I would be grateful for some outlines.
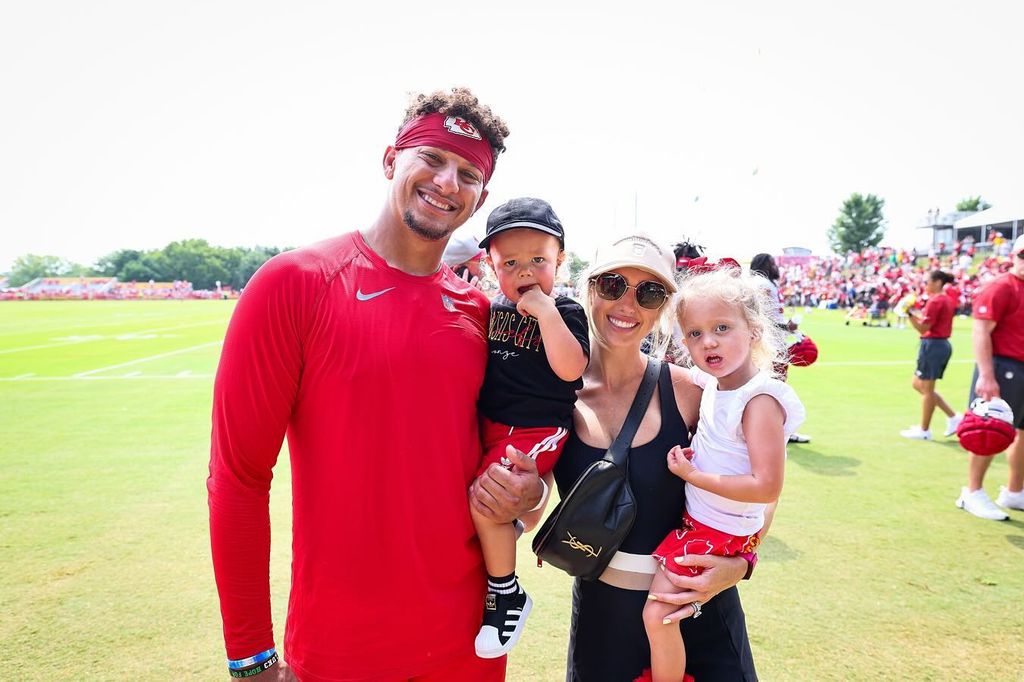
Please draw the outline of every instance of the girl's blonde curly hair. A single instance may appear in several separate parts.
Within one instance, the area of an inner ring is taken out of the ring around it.
[[[682,316],[687,304],[698,299],[717,299],[737,307],[754,334],[751,350],[752,360],[756,367],[778,377],[777,367],[785,365],[787,361],[786,332],[773,321],[769,311],[777,303],[769,301],[768,290],[759,286],[756,276],[742,273],[738,268],[724,267],[712,271],[684,275],[680,280],[675,310],[676,317],[682,327]]]

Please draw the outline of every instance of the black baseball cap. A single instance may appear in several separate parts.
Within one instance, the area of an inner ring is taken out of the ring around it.
[[[559,241],[560,248],[564,250],[564,231],[560,221],[550,205],[539,198],[523,197],[510,200],[494,209],[488,217],[485,238],[479,242],[480,248],[487,249],[491,238],[498,233],[511,229],[524,228],[534,229],[556,237]]]

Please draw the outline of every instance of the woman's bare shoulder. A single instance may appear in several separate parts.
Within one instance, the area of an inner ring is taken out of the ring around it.
[[[700,401],[702,389],[694,383],[688,369],[675,365],[670,365],[670,371],[677,407],[687,424],[695,423]]]

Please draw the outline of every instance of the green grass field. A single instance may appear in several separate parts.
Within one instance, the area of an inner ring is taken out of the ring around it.
[[[218,608],[209,556],[205,484],[212,380],[231,302],[10,302],[0,304],[0,557],[0,641],[4,642],[5,680],[226,679]],[[1009,522],[981,521],[953,507],[965,477],[966,457],[954,440],[905,441],[896,433],[918,419],[919,399],[910,387],[917,342],[913,331],[844,326],[839,313],[816,311],[805,315],[803,327],[822,348],[817,365],[791,371],[791,381],[808,407],[811,444],[791,447],[781,507],[753,580],[741,585],[757,667],[763,680],[1021,680],[1024,642],[1024,513],[1014,512]],[[535,569],[526,543],[521,543],[521,574],[537,605],[526,633],[510,660],[510,681],[563,680],[570,581],[550,567]],[[290,547],[287,457],[280,458],[272,499],[274,541],[271,565],[277,631],[284,623]],[[969,320],[957,320],[953,359],[940,390],[958,410],[966,401],[970,371]],[[1005,457],[996,458],[986,484],[991,494],[1006,480]],[[381,601],[402,618],[407,600]]]

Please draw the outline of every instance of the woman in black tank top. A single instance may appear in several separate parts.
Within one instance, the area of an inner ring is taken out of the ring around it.
[[[656,562],[649,555],[669,531],[678,526],[684,506],[684,483],[668,471],[665,457],[672,446],[689,444],[688,422],[695,423],[701,393],[681,368],[662,365],[658,390],[636,434],[628,462],[630,482],[637,502],[637,516],[632,530],[600,581],[575,580],[566,682],[633,682],[650,667],[650,650],[641,615]],[[654,310],[649,306],[658,299],[643,282],[659,282],[672,292],[673,253],[644,236],[626,238],[599,253],[583,297],[591,323],[592,353],[574,413],[574,429],[553,472],[561,495],[565,493],[588,464],[602,457],[621,425],[644,372],[646,358],[640,351],[642,341],[658,323],[664,323],[670,316],[668,301]],[[697,579],[708,595],[703,606],[702,618],[680,620],[687,654],[687,671],[697,682],[757,680],[736,585],[746,571],[746,561],[736,557],[708,557],[713,566]],[[600,287],[594,282],[597,274],[620,274],[628,288]],[[648,307],[637,304],[638,286],[640,297]]]

